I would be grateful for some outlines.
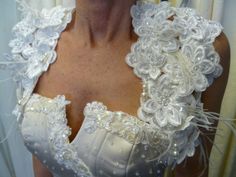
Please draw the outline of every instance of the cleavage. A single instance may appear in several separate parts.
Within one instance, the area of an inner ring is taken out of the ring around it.
[[[140,79],[135,76],[132,70],[125,62],[124,58],[121,59],[116,57],[117,53],[113,58],[103,58],[98,55],[96,59],[92,58],[93,54],[89,57],[81,56],[75,63],[72,54],[67,61],[63,57],[59,51],[57,61],[48,68],[50,69],[40,77],[36,86],[34,92],[50,98],[52,98],[59,94],[65,95],[67,100],[71,100],[71,104],[66,106],[66,112],[68,121],[68,125],[73,130],[70,139],[72,141],[81,127],[84,118],[83,113],[84,108],[88,102],[99,101],[103,103],[112,111],[120,111],[125,112],[136,117],[139,104],[140,97],[142,90],[142,85]],[[111,60],[117,60],[115,62]]]

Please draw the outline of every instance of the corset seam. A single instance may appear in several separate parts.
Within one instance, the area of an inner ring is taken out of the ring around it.
[[[128,174],[128,168],[131,160],[131,156],[134,150],[134,145],[135,147],[136,143],[133,143],[131,150],[129,154],[129,156],[126,168],[125,173],[125,177],[129,177],[127,176]],[[137,142],[137,137],[136,140]]]
[[[99,152],[97,154],[95,162],[95,171],[94,169],[95,173],[95,177],[97,177],[98,172],[97,165],[98,161],[98,157],[100,157],[100,154],[102,149],[104,145],[106,140],[107,140],[108,134],[107,130],[106,133],[104,136],[105,136],[104,139],[99,148]]]

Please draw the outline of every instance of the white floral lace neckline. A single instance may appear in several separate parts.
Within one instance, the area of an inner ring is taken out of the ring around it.
[[[131,51],[126,57],[126,61],[129,66],[133,68],[134,72],[143,82],[143,92],[140,101],[140,107],[138,110],[138,119],[156,130],[157,133],[164,136],[170,143],[168,150],[162,157],[166,159],[169,164],[177,163],[181,163],[186,156],[192,156],[197,145],[199,144],[198,137],[200,131],[196,125],[202,125],[208,129],[210,126],[209,115],[205,114],[203,108],[200,98],[201,94],[208,86],[212,84],[213,80],[221,74],[222,68],[219,64],[220,57],[214,50],[213,43],[216,37],[221,33],[222,29],[220,24],[212,21],[208,21],[197,15],[194,10],[186,8],[178,8],[170,7],[169,3],[165,2],[158,4],[137,1],[137,4],[132,6],[131,11],[133,27],[139,38],[137,42],[132,46]],[[17,91],[18,103],[14,111],[15,115],[21,120],[24,106],[32,95],[33,90],[41,74],[47,70],[50,64],[56,60],[56,56],[55,48],[60,35],[72,19],[72,13],[73,9],[59,6],[52,9],[39,11],[28,10],[24,15],[24,19],[14,27],[13,32],[16,37],[9,44],[12,49],[12,55],[8,57],[8,67],[12,70],[14,78],[18,85]]]

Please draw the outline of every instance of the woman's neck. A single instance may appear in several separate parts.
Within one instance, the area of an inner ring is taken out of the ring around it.
[[[74,28],[77,34],[81,37],[88,43],[92,46],[100,45],[101,44],[114,41],[120,38],[132,38],[133,30],[131,21],[132,21],[130,14],[130,7],[134,4],[136,0],[76,0],[76,13],[74,23]]]

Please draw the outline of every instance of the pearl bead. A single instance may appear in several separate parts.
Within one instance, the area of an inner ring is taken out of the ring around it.
[[[178,152],[177,151],[173,151],[173,155],[176,156],[178,155]]]

